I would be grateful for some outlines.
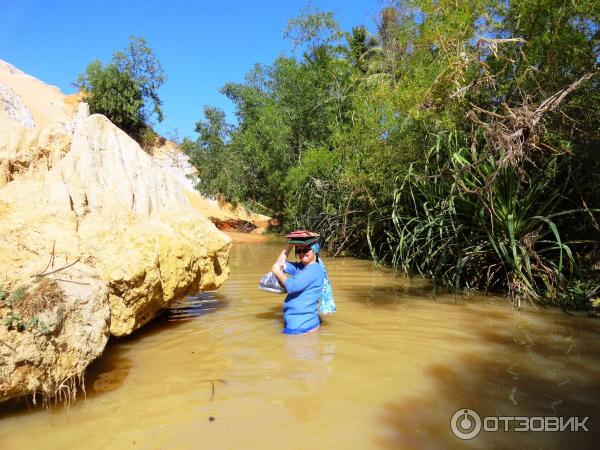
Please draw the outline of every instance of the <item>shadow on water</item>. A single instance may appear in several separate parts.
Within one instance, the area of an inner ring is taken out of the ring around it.
[[[434,302],[440,304],[456,304],[469,299],[468,296],[443,292],[435,292],[431,286],[379,286],[375,287],[358,287],[349,292],[345,292],[344,296],[351,301],[371,307],[373,306],[395,310],[399,304],[403,304],[409,302]]]
[[[156,335],[184,324],[186,321],[215,312],[227,306],[227,302],[219,298],[212,292],[201,292],[199,293],[176,301],[153,320],[128,336],[118,338],[111,336],[101,357],[87,367],[85,377],[85,392],[78,392],[76,401],[80,401],[84,398],[93,398],[108,392],[116,390],[124,384],[131,370],[132,362],[126,355],[129,349],[145,338]],[[10,400],[0,405],[0,416],[14,416],[27,414],[34,410],[43,408],[43,399],[38,397],[34,406],[32,396],[28,396]],[[64,414],[64,404],[52,401],[49,406],[51,413]]]
[[[273,321],[278,320],[282,321],[283,319],[283,315],[282,308],[279,304],[270,308],[265,312],[262,312],[255,315],[255,317],[261,319],[265,319]]]
[[[488,352],[456,351],[452,363],[431,365],[423,373],[424,381],[432,384],[427,394],[386,404],[382,413],[377,419],[389,432],[384,436],[377,436],[376,441],[383,448],[417,448],[421,449],[464,448],[491,449],[576,448],[587,449],[597,448],[600,441],[600,363],[596,362],[600,346],[598,339],[599,326],[574,329],[575,325],[567,319],[555,318],[519,329],[506,329],[506,322],[500,317],[496,319],[486,316],[486,321],[472,322],[473,334],[456,342],[458,348],[467,346],[470,340],[477,340],[480,345],[488,347]],[[509,432],[481,432],[474,440],[462,441],[451,434],[450,419],[455,411],[466,408],[475,410],[482,418],[492,416],[530,416],[589,417],[586,425],[590,432],[516,432],[513,427]]]
[[[86,378],[86,389],[88,398],[118,389],[126,380],[131,367],[131,362],[125,355],[129,348],[145,338],[167,331],[171,331],[176,327],[182,325],[189,320],[215,312],[227,306],[226,302],[217,298],[213,292],[200,292],[200,293],[177,300],[152,321],[128,336],[117,338],[111,338],[101,358],[88,368]]]
[[[175,301],[161,316],[165,317],[167,321],[176,321],[187,320],[213,312],[223,308],[227,305],[224,301],[216,297],[214,292],[201,292],[199,294]]]
[[[419,299],[426,300],[434,300],[433,289],[429,286],[380,286],[374,287],[354,289],[352,293],[347,296],[352,300],[361,303],[365,303],[375,305],[393,307],[399,303],[403,303],[410,299],[411,300]]]
[[[465,293],[456,293],[452,292],[447,289],[439,288],[435,289],[429,282],[412,284],[409,280],[407,284],[391,281],[375,286],[361,286],[353,287],[352,291],[344,292],[345,297],[355,302],[359,303],[384,307],[394,308],[399,304],[409,302],[434,302],[437,304],[457,304],[471,301],[473,295],[477,296],[479,302],[486,298],[493,302],[500,299],[508,305],[511,302],[500,294],[494,293],[487,294],[483,292]],[[536,309],[524,304],[523,309]]]

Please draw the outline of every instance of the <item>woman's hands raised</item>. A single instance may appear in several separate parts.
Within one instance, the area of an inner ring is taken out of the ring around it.
[[[282,251],[278,258],[271,268],[271,270],[277,277],[282,284],[285,282],[285,275],[282,268],[284,268],[291,250],[295,246],[292,244],[288,244]]]

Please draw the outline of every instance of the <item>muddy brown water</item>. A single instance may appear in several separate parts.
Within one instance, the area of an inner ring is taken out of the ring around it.
[[[286,448],[293,449],[322,448],[358,449],[395,448],[420,449],[468,448],[598,448],[600,433],[600,322],[594,318],[572,317],[560,311],[539,310],[516,311],[504,298],[480,295],[456,296],[450,294],[433,297],[430,283],[418,278],[395,277],[391,271],[374,268],[371,262],[349,258],[326,259],[339,311],[332,317],[326,317],[319,333],[297,337],[280,334],[282,296],[258,291],[257,282],[279,253],[282,242],[235,244],[231,257],[231,277],[219,290],[180,301],[163,316],[128,338],[112,340],[101,360],[93,365],[86,376],[87,398],[81,397],[67,410],[61,406],[49,409],[0,405],[0,449],[105,449]],[[586,432],[482,432],[473,440],[463,441],[451,434],[450,419],[456,410],[469,408],[484,416],[588,416]]]

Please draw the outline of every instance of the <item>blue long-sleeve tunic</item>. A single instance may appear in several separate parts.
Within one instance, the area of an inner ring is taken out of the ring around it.
[[[320,325],[320,321],[318,313],[318,303],[323,291],[325,273],[320,264],[315,263],[305,266],[301,263],[293,263],[287,262],[284,271],[292,277],[285,279],[285,287],[288,294],[285,299],[283,307],[284,317],[284,328],[283,332],[289,334],[299,334],[307,332]]]

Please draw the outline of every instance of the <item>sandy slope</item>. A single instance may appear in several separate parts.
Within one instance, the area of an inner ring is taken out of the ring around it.
[[[40,130],[49,125],[57,122],[70,125],[74,118],[77,107],[82,98],[80,93],[66,96],[56,87],[47,84],[21,71],[10,64],[0,59],[0,83],[9,88],[20,97],[23,103],[34,118],[36,130]],[[196,171],[190,164],[187,156],[182,153],[177,145],[168,140],[152,151],[152,158],[155,164],[161,167],[177,180],[183,188],[186,199],[189,205],[208,217],[241,219],[253,222],[262,230],[266,227],[269,217],[252,213],[240,207],[236,208],[226,203],[220,203],[202,196],[194,189],[194,181],[187,176],[193,176]]]
[[[35,121],[36,128],[42,128],[54,122],[61,122],[67,124],[73,120],[78,102],[70,101],[70,97],[66,97],[57,87],[49,85],[31,76],[24,73],[8,63],[0,59],[0,82],[11,89],[15,93],[20,96],[23,102],[31,113]]]

